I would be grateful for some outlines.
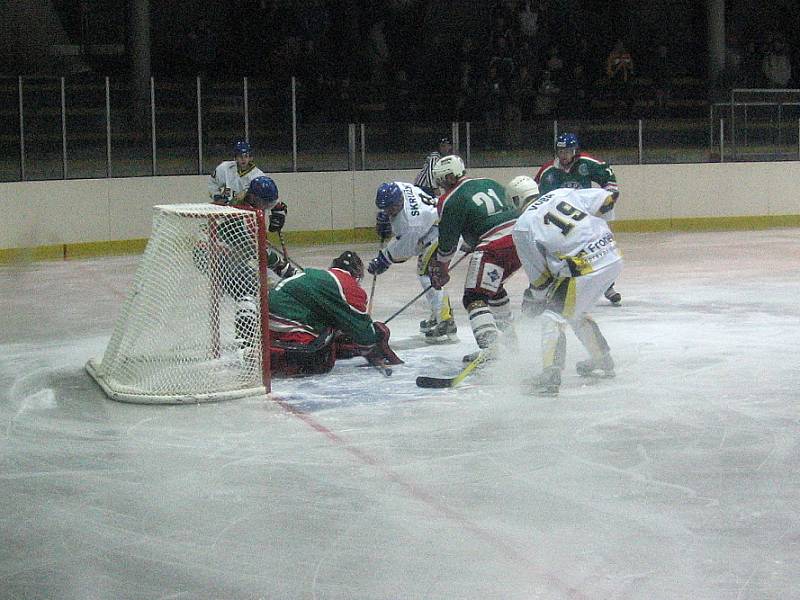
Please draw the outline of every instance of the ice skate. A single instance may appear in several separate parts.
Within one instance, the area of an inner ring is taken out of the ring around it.
[[[620,306],[622,297],[619,292],[617,292],[612,284],[604,293],[605,298],[615,306]]]
[[[424,320],[420,321],[419,328],[421,333],[426,334],[436,328],[438,324],[437,318],[432,316],[431,318]]]
[[[438,344],[459,341],[456,335],[457,331],[457,327],[455,322],[452,318],[436,324],[425,333],[425,342],[431,344]]]
[[[461,358],[463,363],[469,363],[475,360],[482,351],[484,353],[484,357],[483,364],[493,361],[497,359],[497,353],[498,351],[496,343],[490,346],[465,355]]]
[[[545,368],[541,374],[534,379],[534,393],[538,395],[544,395],[553,396],[558,394],[561,381],[561,371],[558,367],[554,366]]]
[[[580,361],[576,364],[576,370],[579,376],[584,377],[594,377],[611,378],[615,377],[614,362],[609,354],[605,354],[599,360],[591,359]]]

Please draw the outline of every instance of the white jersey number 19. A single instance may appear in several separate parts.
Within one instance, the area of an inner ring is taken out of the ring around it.
[[[562,234],[565,236],[576,226],[570,221],[579,221],[588,215],[565,201],[561,201],[556,206],[556,210],[567,218],[565,219],[551,212],[546,213],[543,220],[545,224],[550,224],[554,225],[560,229]]]

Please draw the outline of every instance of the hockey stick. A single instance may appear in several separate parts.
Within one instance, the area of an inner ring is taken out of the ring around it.
[[[403,312],[420,298],[428,292],[433,286],[430,284],[426,288],[393,314],[382,322],[386,323],[389,322]],[[465,253],[455,261],[451,264],[451,269],[458,265],[469,253]]]
[[[448,378],[442,378],[421,376],[416,378],[416,386],[424,388],[448,388],[455,387],[459,384],[479,366],[484,362],[486,355],[484,351],[480,351],[478,356],[463,368],[456,377]]]
[[[301,271],[305,271],[305,268],[289,257],[286,243],[282,231],[277,231],[278,235],[281,246],[281,250],[284,258],[286,262],[291,264]]]
[[[282,230],[278,230],[277,234],[280,242],[282,251],[284,258],[287,262],[292,262],[289,257],[285,239],[283,235]]]
[[[377,279],[377,272],[372,274],[373,275],[367,308],[367,314],[371,316],[372,312],[373,302]],[[384,246],[384,240],[382,237],[379,249],[379,253],[383,250]]]

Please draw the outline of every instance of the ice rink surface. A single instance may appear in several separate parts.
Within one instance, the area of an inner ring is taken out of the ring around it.
[[[457,312],[460,343],[427,347],[416,330],[427,313],[422,299],[391,322],[393,346],[405,361],[389,379],[357,359],[339,362],[331,375],[273,383],[274,397],[185,406],[137,406],[109,401],[83,369],[88,357],[101,357],[138,263],[138,256],[0,267],[0,593],[2,599],[582,599],[783,599],[800,597],[800,229],[747,232],[620,234],[626,265],[616,288],[624,295],[622,308],[599,302],[593,314],[609,341],[618,366],[616,379],[585,385],[574,372],[574,362],[585,357],[572,332],[568,333],[568,366],[558,398],[533,397],[526,382],[538,371],[538,321],[516,321],[522,347],[453,390],[421,390],[413,383],[417,375],[454,375],[474,342],[459,299],[464,267],[459,265],[450,286]],[[377,281],[374,315],[388,317],[419,291],[412,264],[396,265]],[[290,248],[296,261],[307,266],[324,266],[345,247]],[[521,271],[508,284],[516,311],[526,280]],[[377,245],[355,246],[368,259]]]

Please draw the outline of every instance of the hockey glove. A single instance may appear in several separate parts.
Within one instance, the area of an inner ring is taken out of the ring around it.
[[[449,270],[449,264],[438,260],[434,258],[430,263],[428,273],[433,288],[438,290],[443,288],[450,281]]]
[[[215,204],[227,205],[231,204],[233,193],[229,188],[221,188],[217,193],[212,196],[212,199]]]
[[[382,250],[377,256],[370,261],[367,267],[368,272],[373,275],[379,275],[385,272],[390,266],[391,262],[384,253]]]
[[[271,209],[271,213],[269,219],[269,224],[268,228],[270,232],[280,232],[284,226],[288,209],[285,203],[279,202]]]
[[[376,224],[375,228],[377,234],[382,241],[388,238],[392,235],[392,228],[389,215],[384,211],[379,211],[376,216]]]
[[[364,355],[370,364],[377,365],[392,365],[403,364],[403,362],[389,346],[390,331],[387,325],[378,321],[374,321],[373,325],[376,335],[376,342]]]
[[[541,292],[535,292],[530,286],[524,290],[521,308],[521,313],[525,316],[532,318],[539,316],[544,311],[547,304],[547,300],[546,295],[542,295]]]
[[[290,263],[281,258],[274,265],[270,267],[277,275],[283,279],[289,278],[294,276],[297,272],[294,266]]]

